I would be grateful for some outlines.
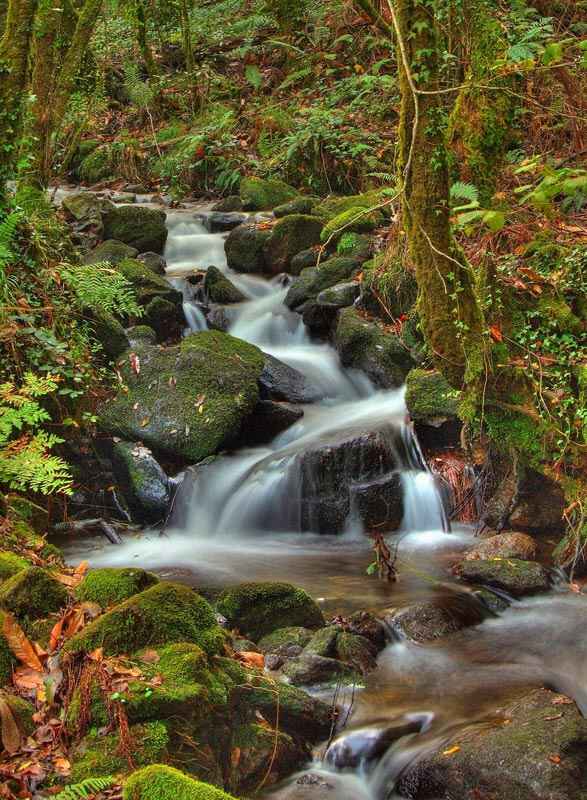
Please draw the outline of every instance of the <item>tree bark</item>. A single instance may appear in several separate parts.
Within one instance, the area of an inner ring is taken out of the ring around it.
[[[139,48],[148,75],[151,79],[158,74],[158,70],[148,38],[147,13],[146,14],[145,0],[134,0],[134,12],[136,29],[137,41]]]

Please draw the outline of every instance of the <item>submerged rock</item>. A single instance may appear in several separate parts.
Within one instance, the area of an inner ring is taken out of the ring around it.
[[[467,598],[457,596],[416,603],[397,609],[393,609],[385,614],[385,623],[404,637],[418,643],[422,643],[435,640],[456,632],[468,626],[480,623],[484,616],[481,608]]]
[[[264,365],[264,355],[254,346],[218,331],[207,331],[187,336],[180,345],[163,349],[138,342],[132,351],[127,351],[120,369],[128,391],[122,391],[110,402],[99,409],[99,424],[102,430],[130,441],[141,441],[158,453],[162,453],[187,463],[200,461],[238,438],[243,422],[256,406],[259,398],[258,380]]]
[[[264,253],[265,246],[271,235],[271,231],[249,224],[238,227],[231,231],[225,243],[225,249],[228,267],[238,272],[247,273],[264,273],[266,268]]]
[[[243,433],[242,440],[247,446],[256,446],[269,443],[278,435],[303,418],[304,412],[298,407],[294,405],[270,400],[260,400],[247,420]]]
[[[305,591],[287,583],[245,583],[222,592],[217,601],[217,609],[228,621],[231,626],[239,629],[241,633],[255,640],[260,639],[270,633],[281,628],[295,626],[310,628],[318,628],[324,625],[322,613],[316,603]]]
[[[282,181],[275,179],[263,179],[255,177],[251,177],[242,179],[240,185],[240,195],[243,209],[249,211],[267,211],[292,200],[298,196],[298,191]]]
[[[162,253],[167,239],[166,215],[164,211],[151,209],[141,205],[114,207],[106,215],[104,219],[104,233],[106,238],[118,240],[137,249],[139,253],[148,252]]]
[[[319,244],[322,227],[322,222],[317,218],[309,215],[299,214],[295,214],[281,218],[273,228],[264,248],[265,261],[269,274],[277,275],[281,273],[290,271],[292,258],[300,252]]]
[[[171,498],[171,488],[169,479],[148,448],[142,445],[121,441],[115,443],[112,449],[112,460],[115,477],[134,519],[142,523],[155,523],[164,520],[167,515]]]
[[[538,563],[533,561],[524,561],[512,558],[503,559],[495,558],[494,559],[463,561],[454,568],[455,573],[466,582],[490,586],[504,591],[516,597],[548,591],[550,584],[547,571]]]

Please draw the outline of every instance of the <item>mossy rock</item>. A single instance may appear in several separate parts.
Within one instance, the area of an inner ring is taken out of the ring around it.
[[[90,139],[86,140],[82,140],[79,144],[70,165],[70,173],[73,178],[81,181],[80,170],[81,163],[97,149],[100,145],[100,141],[95,139]]]
[[[68,217],[79,223],[90,225],[97,225],[101,227],[103,217],[110,212],[115,209],[115,205],[109,200],[90,192],[79,192],[79,193],[66,196],[62,202],[62,207]]]
[[[155,345],[157,341],[157,334],[152,328],[147,325],[136,325],[127,330],[129,340],[132,346],[139,344],[144,344]]]
[[[174,298],[174,302],[161,296],[156,296],[146,304],[143,319],[145,324],[155,331],[159,342],[166,342],[179,339],[186,325],[182,304],[176,302],[177,298]]]
[[[548,321],[549,325],[557,329],[561,333],[569,332],[575,334],[580,334],[584,331],[582,322],[573,312],[571,308],[564,298],[551,292],[551,293],[541,295],[537,302],[537,309],[543,319]]]
[[[229,764],[228,788],[240,795],[249,795],[266,776],[270,783],[274,783],[281,778],[295,770],[310,754],[309,749],[295,742],[293,738],[280,730],[274,731],[259,723],[249,722],[240,726],[234,731],[231,741],[231,749],[240,751],[238,762]]]
[[[297,190],[282,181],[274,179],[271,180],[254,177],[242,179],[240,185],[240,195],[243,209],[249,211],[263,211],[270,210],[296,198],[299,194]]]
[[[0,606],[13,614],[22,621],[39,619],[59,610],[67,603],[68,595],[65,587],[46,570],[35,566],[31,566],[22,570],[3,582],[0,588]]]
[[[139,568],[101,568],[90,571],[75,591],[76,599],[80,602],[91,602],[96,603],[104,609],[120,603],[149,588],[159,582],[158,576]]]
[[[104,219],[104,233],[106,239],[115,239],[137,249],[139,253],[148,252],[162,253],[167,239],[166,215],[164,211],[157,209],[153,209],[140,205],[129,205],[116,207],[107,213]]]
[[[336,252],[338,256],[344,256],[356,258],[362,261],[366,261],[369,257],[372,241],[371,237],[358,233],[345,231],[338,240]]]
[[[332,242],[337,242],[344,233],[366,233],[372,231],[383,223],[383,216],[378,212],[369,212],[368,208],[360,207],[353,207],[332,218],[324,227],[321,234],[321,240],[323,243]]]
[[[2,632],[4,624],[5,614],[0,610],[0,686],[3,686],[9,683],[13,670],[17,665],[17,661],[5,637]]]
[[[179,642],[187,642],[196,644],[209,654],[216,654],[222,651],[226,638],[224,631],[218,626],[214,612],[206,600],[187,587],[179,584],[161,582],[143,592],[128,599],[91,623],[82,631],[67,642],[63,652],[71,655],[90,652],[101,646],[106,655],[128,654],[148,646]]]
[[[143,523],[157,523],[165,520],[169,512],[172,495],[170,480],[160,465],[154,458],[150,450],[143,445],[120,441],[113,444],[111,457],[116,482],[122,493],[134,520]]]
[[[161,298],[181,308],[183,301],[183,295],[171,286],[162,276],[157,275],[142,262],[136,259],[124,259],[115,266],[132,285],[136,293],[138,302],[145,307],[155,298]]]
[[[10,551],[0,551],[0,582],[1,582],[13,576],[29,566],[29,562],[25,559]]]
[[[132,769],[127,758],[120,753],[120,738],[118,732],[102,736],[97,732],[90,732],[76,747],[73,753],[73,763],[70,783],[75,784],[91,778],[128,774]],[[145,766],[165,760],[168,756],[169,738],[166,725],[160,720],[130,727],[129,732],[131,742],[130,755],[135,767]]]
[[[317,306],[333,309],[337,309],[347,307],[353,305],[360,293],[360,287],[358,282],[341,282],[319,293],[316,299]]]
[[[142,441],[157,454],[165,454],[185,463],[195,463],[215,453],[237,439],[244,420],[253,410],[259,399],[258,381],[264,368],[264,356],[257,347],[219,331],[205,331],[188,336],[177,346],[162,349],[136,342],[133,351],[140,360],[140,374],[131,366],[130,351],[119,368],[128,391],[121,391],[114,399],[99,409],[99,423],[102,430],[130,441]]]
[[[412,357],[396,334],[387,332],[375,321],[365,319],[352,307],[340,311],[334,337],[334,343],[344,366],[360,369],[380,388],[396,388],[401,386],[413,365]]]
[[[258,644],[260,650],[264,653],[270,653],[276,649],[284,646],[295,645],[305,647],[314,635],[312,631],[304,627],[298,626],[290,626],[275,630],[261,639]]]
[[[390,259],[386,253],[381,253],[363,264],[363,269],[361,303],[362,307],[388,321],[392,321],[411,314],[418,298],[418,287],[413,272],[407,269],[400,258],[394,258]]]
[[[204,283],[204,288],[209,301],[223,305],[243,302],[247,299],[244,294],[215,266],[210,266],[207,270]]]
[[[277,274],[290,270],[292,258],[297,254],[319,244],[323,225],[319,219],[313,216],[302,214],[294,214],[281,218],[274,227],[264,249],[265,260],[268,270],[271,274]]]
[[[4,691],[0,690],[0,699],[5,700],[10,709],[20,731],[22,736],[28,736],[32,734],[36,727],[33,717],[36,710],[32,703],[20,697],[8,693]]]
[[[360,270],[360,266],[356,259],[345,257],[334,257],[323,262],[318,266],[304,269],[297,278],[292,281],[284,302],[291,309],[298,309],[305,303],[316,298],[321,292],[356,276]]]
[[[243,207],[242,201],[239,195],[230,195],[222,199],[212,206],[212,211],[229,213],[242,211]]]
[[[123,788],[123,800],[236,800],[231,795],[212,785],[198,781],[174,768],[160,764],[152,764],[133,773],[126,781]]]
[[[435,370],[429,371],[418,369],[412,369],[406,377],[406,405],[411,417],[414,422],[438,427],[448,421],[453,421],[457,419],[459,393],[452,388],[441,373]]]
[[[97,308],[87,309],[84,311],[91,321],[94,336],[101,346],[104,352],[109,359],[116,360],[129,348],[129,340],[122,324],[110,313],[103,309]]]
[[[307,215],[313,213],[313,209],[319,199],[312,196],[304,196],[300,195],[300,196],[273,209],[274,216],[279,219],[290,215],[299,214]]]
[[[254,225],[241,225],[231,231],[225,242],[225,251],[229,268],[242,273],[263,273],[266,267],[264,253],[265,246],[271,235],[270,230],[260,228]]]
[[[385,190],[373,190],[362,194],[342,197],[332,196],[325,199],[314,206],[314,213],[326,221],[329,221],[343,213],[355,208],[361,208],[372,209],[384,202],[386,197]],[[389,206],[381,210],[381,213],[389,215]]]
[[[288,660],[283,669],[283,673],[294,686],[336,685],[343,682],[348,684],[357,682],[356,672],[349,666],[333,658],[321,656],[313,653],[304,652],[299,656]]]
[[[290,584],[270,582],[266,583],[245,583],[226,590],[218,597],[217,609],[228,621],[230,625],[238,629],[246,636],[256,641],[280,628],[298,626],[312,629],[322,627],[324,623],[323,615],[316,603],[305,591]]]
[[[126,259],[133,259],[137,256],[139,251],[137,249],[117,240],[109,240],[101,243],[88,254],[84,260],[85,265],[89,265],[101,263],[108,263],[115,265]]]
[[[515,597],[545,592],[549,590],[550,586],[548,574],[542,565],[536,562],[517,559],[505,559],[497,558],[493,559],[466,561],[460,562],[455,568],[456,574],[469,583],[485,585],[503,590]]]
[[[339,631],[336,641],[335,652],[336,658],[351,667],[359,673],[366,674],[375,668],[377,649],[366,637],[345,631]]]
[[[77,172],[82,182],[90,184],[95,184],[113,177],[117,167],[114,163],[114,156],[112,148],[108,145],[104,145],[94,149],[87,155],[80,160],[79,166]]]
[[[317,631],[304,649],[304,653],[311,654],[315,654],[324,657],[334,657],[336,654],[336,643],[339,630],[336,626],[329,626]]]

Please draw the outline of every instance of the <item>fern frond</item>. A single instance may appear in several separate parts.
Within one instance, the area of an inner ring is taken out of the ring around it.
[[[55,796],[55,800],[85,800],[113,786],[115,782],[114,776],[107,776],[109,777],[91,778],[87,779],[77,784],[67,786],[60,793]]]
[[[92,309],[104,311],[114,315],[140,317],[143,313],[143,309],[138,304],[134,287],[125,277],[108,263],[106,262],[85,266],[76,266],[64,265],[61,272],[62,276],[67,284],[75,293],[81,306]]]
[[[451,200],[464,200],[470,203],[478,202],[479,194],[477,187],[472,184],[458,181],[451,186],[450,193]]]

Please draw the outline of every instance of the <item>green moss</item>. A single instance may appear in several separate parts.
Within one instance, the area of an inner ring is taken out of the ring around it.
[[[75,752],[70,783],[79,783],[89,778],[125,774],[131,770],[128,760],[120,753],[120,739],[118,733],[102,736],[98,733],[91,733],[81,741]],[[140,767],[166,760],[169,741],[167,729],[163,722],[158,721],[130,727],[131,747],[131,755],[134,765]]]
[[[86,311],[87,315],[92,321],[92,326],[94,335],[108,357],[114,360],[120,357],[129,348],[129,342],[124,328],[120,322],[110,313],[103,309],[96,308]]]
[[[142,205],[128,205],[117,207],[107,213],[104,219],[104,235],[106,239],[112,239],[120,241],[137,249],[139,253],[146,252],[162,253],[167,239],[166,216],[165,211],[149,208]]]
[[[126,258],[117,264],[117,268],[132,285],[136,292],[138,301],[141,305],[145,306],[156,297],[162,298],[177,306],[181,306],[183,299],[181,293],[173,288],[162,276],[158,275],[142,262],[135,259]]]
[[[538,299],[537,309],[540,315],[543,319],[548,321],[549,327],[557,329],[560,332],[570,332],[576,334],[580,334],[583,330],[583,326],[581,320],[573,313],[571,308],[567,302],[561,297],[553,294],[543,295]]]
[[[114,155],[112,148],[108,145],[104,145],[94,149],[87,155],[81,158],[78,169],[78,173],[82,182],[92,184],[112,178],[115,170]]]
[[[123,800],[234,800],[231,795],[209,784],[197,781],[174,768],[158,764],[153,764],[145,768],[137,771],[130,776],[124,784],[123,795]]]
[[[263,637],[260,641],[258,645],[262,652],[268,653],[284,645],[296,645],[305,647],[312,638],[313,632],[304,627],[296,626],[289,626],[291,627],[280,628]]]
[[[420,369],[412,369],[406,379],[406,405],[413,421],[436,424],[449,419],[455,419],[457,415],[459,393],[452,389],[442,374],[437,371],[428,371]]]
[[[29,565],[28,561],[12,552],[6,551],[0,551],[0,582],[5,580],[11,577]]]
[[[2,697],[7,703],[13,715],[22,734],[26,736],[32,734],[36,726],[33,720],[33,716],[36,710],[32,703],[20,697],[9,694],[2,691]]]
[[[324,227],[321,234],[321,240],[323,243],[337,241],[345,233],[365,233],[373,230],[382,223],[383,219],[382,215],[378,212],[369,212],[367,208],[356,206],[345,211],[331,219]]]
[[[219,596],[217,604],[218,611],[224,616],[232,626],[236,627],[245,635],[256,640],[280,628],[295,626],[311,628],[321,627],[324,623],[322,613],[317,605],[305,591],[287,583],[245,583],[231,589],[227,589]]]
[[[314,213],[326,221],[329,221],[341,214],[357,207],[361,208],[372,209],[384,202],[386,196],[383,190],[374,190],[362,194],[343,197],[330,197],[317,204],[314,208]]]
[[[258,348],[219,331],[207,331],[187,336],[179,346],[162,349],[137,342],[134,349],[140,360],[140,375],[136,373],[127,359],[121,367],[121,373],[128,388],[100,409],[100,427],[108,432],[130,441],[141,441],[156,452],[194,463],[214,454],[238,437],[242,422],[255,406],[259,397],[258,381],[264,365],[264,356]]]
[[[354,257],[358,259],[365,260],[369,257],[369,253],[371,245],[371,238],[362,234],[351,232],[344,232],[338,241],[336,254],[340,256]]]
[[[0,606],[14,614],[20,620],[35,620],[46,616],[51,613],[59,610],[67,601],[68,597],[66,589],[44,569],[32,566],[24,569],[5,581],[0,588]]]
[[[246,298],[244,294],[215,266],[210,266],[207,270],[204,285],[205,291],[209,301],[213,303],[226,304],[230,304],[243,302]]]
[[[89,265],[107,262],[111,264],[115,265],[126,259],[134,259],[138,254],[138,250],[122,242],[115,240],[109,240],[101,243],[93,250],[88,255],[84,260],[84,263]]]
[[[225,243],[225,249],[228,266],[238,272],[249,273],[264,273],[265,267],[264,248],[271,236],[271,230],[260,228],[254,225],[241,225],[231,231]]]
[[[320,243],[320,237],[323,225],[317,217],[303,214],[294,214],[281,218],[274,227],[264,249],[265,261],[270,271],[276,274],[288,270],[292,259],[295,255]]]
[[[469,582],[492,586],[503,590],[516,597],[548,591],[550,587],[548,576],[545,569],[537,562],[515,559],[494,558],[496,559],[463,561],[457,566],[456,571],[461,578]]]
[[[485,409],[484,420],[487,435],[495,446],[496,450],[507,455],[516,452],[522,463],[539,468],[546,456],[546,428],[541,422],[524,414],[498,409]],[[462,418],[464,409],[461,402],[459,412]]]
[[[104,608],[120,603],[141,592],[159,582],[157,576],[139,568],[103,568],[90,571],[75,592],[76,599],[81,602],[89,601],[94,602]]]
[[[162,582],[136,595],[95,620],[81,632],[67,642],[63,651],[71,655],[91,651],[102,646],[106,655],[130,653],[151,645],[179,642],[190,642],[199,645],[205,652],[212,654],[221,652],[226,638],[225,634],[217,624],[214,612],[206,601],[189,588],[178,584]]]
[[[323,262],[317,267],[311,267],[304,269],[292,283],[285,298],[285,303],[289,308],[297,309],[310,299],[315,299],[321,292],[334,286],[339,283],[352,278],[358,274],[360,266],[356,259],[345,257],[334,257]]]
[[[279,180],[270,180],[253,177],[242,179],[240,186],[240,196],[245,210],[256,211],[271,210],[276,207],[296,198],[299,194],[297,190],[283,182]]]
[[[313,208],[317,201],[317,197],[305,196],[299,196],[289,202],[274,208],[273,211],[275,217],[278,218],[296,214],[312,214]]]
[[[401,258],[391,257],[386,253],[382,253],[363,265],[362,294],[362,303],[365,308],[386,320],[394,320],[410,313],[416,303],[418,295],[418,289],[414,274],[404,266]]]
[[[312,654],[327,658],[335,656],[337,638],[339,630],[336,626],[328,626],[316,632],[310,641],[304,649],[304,654]]]

